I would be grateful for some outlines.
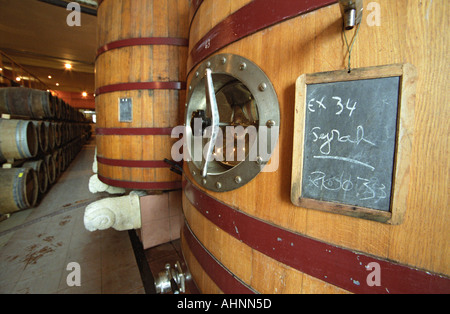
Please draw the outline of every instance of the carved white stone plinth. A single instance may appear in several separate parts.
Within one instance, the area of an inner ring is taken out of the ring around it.
[[[138,229],[141,227],[140,200],[140,196],[131,191],[130,195],[119,197],[103,199],[90,204],[86,207],[84,217],[84,224],[86,229],[90,231],[100,230],[104,230],[109,228],[113,228],[120,231],[127,230]]]
[[[106,192],[112,194],[124,194],[126,190],[123,188],[110,186],[100,181],[97,174],[95,174],[90,178],[89,183],[89,191],[92,193]]]

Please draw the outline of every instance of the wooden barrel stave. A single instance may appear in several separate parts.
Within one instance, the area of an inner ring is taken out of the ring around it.
[[[360,252],[439,274],[448,277],[450,273],[448,258],[443,249],[445,226],[442,219],[423,222],[425,216],[429,218],[447,216],[441,209],[446,207],[447,192],[440,188],[434,189],[433,193],[425,195],[420,185],[436,186],[436,182],[448,182],[447,174],[441,174],[437,178],[427,170],[438,159],[439,149],[429,156],[425,148],[416,146],[413,160],[415,179],[408,189],[416,192],[408,201],[408,216],[401,226],[392,226],[293,206],[290,201],[290,176],[291,168],[293,117],[295,98],[294,83],[300,74],[338,70],[346,67],[346,48],[342,41],[341,15],[337,3],[272,26],[219,49],[214,53],[231,53],[241,55],[258,64],[271,80],[278,95],[282,113],[279,143],[281,160],[279,171],[272,173],[261,173],[252,181],[237,191],[222,193],[210,192],[195,184],[198,189],[227,205],[258,219],[302,235],[354,251]],[[260,292],[272,293],[287,292],[318,293],[346,292],[335,285],[328,283],[326,277],[318,278],[291,268],[285,264],[263,254],[253,247],[243,244],[228,233],[221,230],[197,210],[185,194],[183,204],[187,222],[200,242],[221,262],[248,285]],[[445,12],[449,10],[449,5],[430,4],[429,8],[437,15],[431,27],[433,31],[425,31],[412,16],[425,16],[426,10],[404,0],[395,4],[382,0],[381,13],[385,19],[380,27],[362,26],[352,54],[352,66],[358,67],[407,62],[414,64],[423,75],[430,72],[430,59],[442,54],[442,45],[432,39],[432,35],[441,23]],[[190,34],[190,59],[188,63],[188,86],[194,74],[195,62],[192,47],[217,24],[237,9],[224,6],[219,10],[208,1],[204,1],[195,15]],[[430,121],[437,121],[432,112],[442,100],[437,86],[433,87],[422,81],[423,86],[419,87],[418,97],[431,100],[419,105],[423,114],[419,128],[419,142],[424,143],[430,134]],[[204,279],[207,275],[202,267],[197,264],[191,270],[202,292],[218,292]],[[427,34],[418,42],[407,41],[407,33],[414,32]],[[415,53],[423,47],[433,47],[430,57]],[[186,177],[190,182],[194,180],[185,166]],[[183,252],[190,252],[189,247],[183,243]],[[236,251],[241,252],[239,261],[235,260]],[[423,230],[419,235],[412,230]],[[443,65],[434,64],[436,70]],[[422,208],[428,208],[427,214],[423,212]],[[249,1],[241,1],[242,7]],[[212,17],[216,12],[220,18]],[[442,87],[442,76],[438,85]]]

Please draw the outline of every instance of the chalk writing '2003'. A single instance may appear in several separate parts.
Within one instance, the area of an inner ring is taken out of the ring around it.
[[[374,202],[378,202],[379,200],[387,198],[386,187],[385,185],[379,182],[378,178],[374,177],[368,179],[357,176],[356,180],[351,178],[351,175],[344,177],[344,172],[339,176],[327,176],[327,174],[321,171],[314,171],[309,176],[309,183],[321,190],[335,191],[337,192],[344,191],[344,195],[347,193],[355,193],[359,200],[374,200]]]

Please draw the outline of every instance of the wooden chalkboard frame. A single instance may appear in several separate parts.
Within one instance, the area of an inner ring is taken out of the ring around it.
[[[300,207],[328,212],[395,225],[401,224],[406,211],[410,177],[410,161],[414,129],[414,109],[415,105],[416,71],[415,66],[408,64],[395,64],[390,65],[356,69],[352,69],[351,74],[346,70],[301,75],[296,81],[296,95],[293,146],[291,189],[291,200],[293,204]],[[324,201],[302,197],[302,177],[304,154],[304,142],[306,111],[307,107],[306,101],[308,85],[313,84],[352,81],[400,76],[396,142],[392,183],[390,212],[339,203]]]

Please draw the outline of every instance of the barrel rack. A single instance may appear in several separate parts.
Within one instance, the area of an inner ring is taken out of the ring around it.
[[[0,89],[0,166],[0,178],[5,186],[0,191],[0,214],[8,214],[25,209],[35,207],[78,153],[83,145],[91,137],[91,128],[86,118],[79,112],[61,99],[45,91],[21,87],[8,87]]]

